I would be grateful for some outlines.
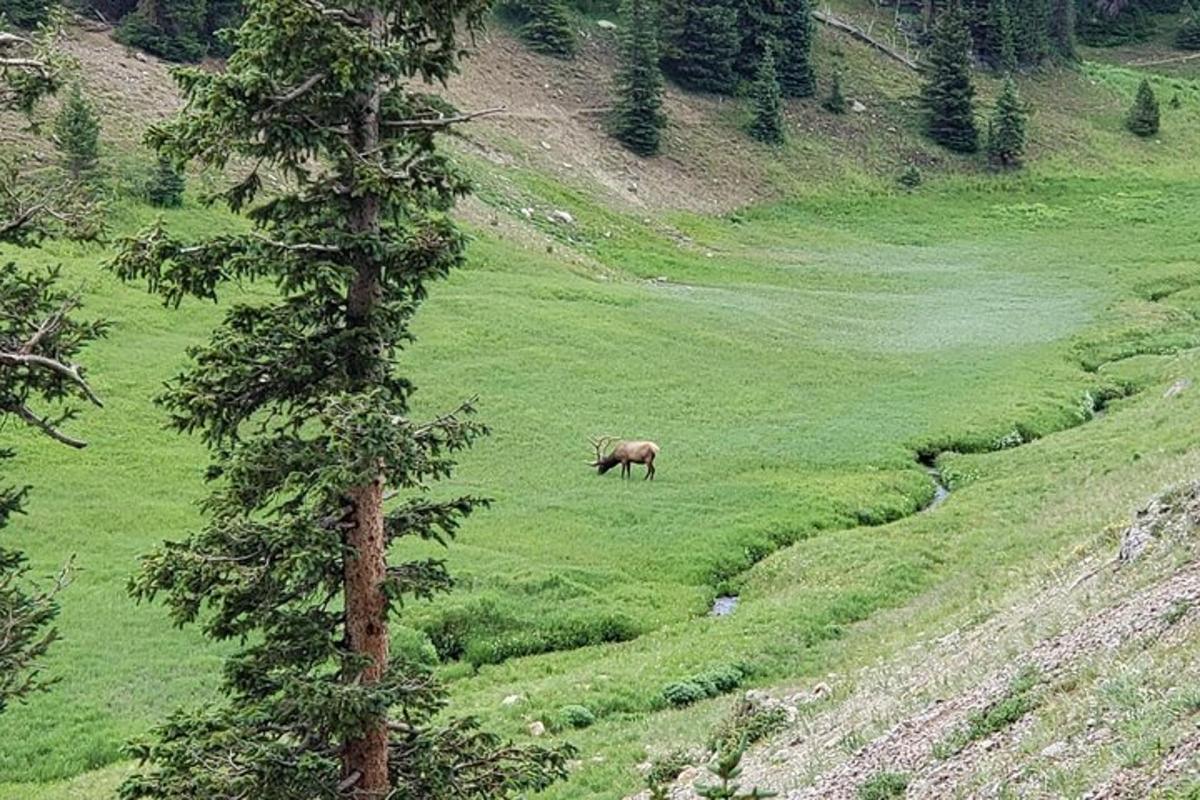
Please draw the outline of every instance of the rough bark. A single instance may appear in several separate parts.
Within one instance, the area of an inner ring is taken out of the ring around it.
[[[351,651],[368,657],[370,664],[355,679],[365,684],[378,682],[387,669],[389,654],[387,603],[382,587],[386,574],[386,553],[383,518],[383,490],[385,479],[381,471],[374,481],[349,491],[353,525],[347,532],[348,555],[344,566],[344,582],[347,641]],[[358,738],[347,741],[343,756],[343,778],[353,782],[352,796],[364,800],[382,800],[390,794],[388,759],[388,735],[386,719],[381,718]],[[378,267],[370,256],[364,256],[346,298],[349,327],[369,326],[381,292]],[[379,158],[381,88],[376,86],[363,94],[350,129],[353,148],[367,158]],[[380,202],[377,196],[366,192],[352,201],[348,223],[354,233],[377,233],[380,227]],[[379,344],[368,343],[366,352],[351,353],[348,367],[355,383],[369,383],[380,359]],[[378,7],[362,11],[377,41],[384,36],[384,18]]]

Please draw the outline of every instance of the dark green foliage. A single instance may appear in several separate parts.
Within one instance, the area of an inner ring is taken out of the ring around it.
[[[595,715],[590,709],[582,705],[569,705],[562,707],[559,711],[559,722],[564,727],[579,729],[590,727],[595,721]]]
[[[116,32],[117,41],[145,50],[160,57],[177,62],[187,62],[199,60],[207,51],[207,0],[139,0],[136,10],[123,19]]]
[[[155,168],[149,179],[145,188],[146,199],[153,205],[159,207],[172,208],[181,206],[186,182],[184,171],[178,168],[168,157],[160,155],[156,162]]]
[[[226,57],[231,54],[233,48],[228,40],[230,34],[239,27],[243,19],[242,0],[208,0],[205,22],[206,42],[208,53],[213,56]]]
[[[751,83],[757,80],[760,65],[768,49],[775,49],[774,43],[778,38],[782,20],[778,0],[730,0],[730,4],[736,11],[738,16],[737,29],[741,37],[738,54],[735,60],[735,70],[740,81]]]
[[[782,97],[775,67],[774,55],[769,45],[763,55],[753,89],[754,115],[748,130],[751,135],[759,141],[770,144],[782,144],[785,139],[782,110]]]
[[[1115,13],[1110,13],[1108,7],[1091,0],[1076,0],[1077,23],[1076,32],[1079,40],[1086,45],[1100,47],[1117,46],[1143,40],[1153,35],[1155,26],[1152,14],[1140,3],[1130,2],[1122,4]]]
[[[663,68],[668,75],[685,89],[723,94],[733,94],[738,84],[735,61],[742,47],[738,31],[738,12],[724,0],[665,0],[663,7]]]
[[[991,54],[996,68],[1003,72],[1011,72],[1016,70],[1018,65],[1016,42],[1014,36],[1014,26],[1008,0],[992,0],[991,7],[992,16],[991,21],[991,27],[994,37],[994,49]]]
[[[686,679],[667,684],[663,690],[663,696],[669,704],[676,706],[686,706],[703,699],[714,697],[737,688],[746,677],[745,669],[735,665],[721,665],[694,675]]]
[[[923,178],[921,171],[916,165],[910,165],[901,173],[896,182],[902,187],[909,190],[915,189],[921,185]]]
[[[1007,0],[1010,6],[1015,46],[1015,59],[1022,66],[1036,66],[1046,59],[1050,53],[1049,29],[1051,17],[1051,0]]]
[[[1013,169],[1019,167],[1024,153],[1026,141],[1026,123],[1027,113],[1019,97],[1015,82],[1010,78],[1006,80],[988,127],[987,155],[990,164],[996,169]]]
[[[785,95],[791,97],[809,97],[817,91],[815,73],[812,63],[812,47],[815,36],[815,26],[812,18],[809,0],[783,0],[777,48],[778,52],[777,65],[780,87]]]
[[[822,103],[822,107],[831,113],[838,114],[844,114],[847,110],[847,103],[842,90],[841,71],[836,71],[833,75],[829,94]]]
[[[720,754],[715,763],[708,765],[708,770],[716,779],[716,783],[704,785],[697,783],[694,790],[697,796],[706,800],[753,800],[757,798],[769,798],[777,795],[773,792],[763,790],[756,787],[744,792],[738,782],[741,774],[740,761],[745,748],[739,747]]]
[[[907,773],[887,772],[881,772],[875,774],[858,787],[857,794],[858,800],[900,800],[905,797],[910,779]]]
[[[1143,79],[1138,88],[1134,102],[1126,121],[1127,128],[1136,135],[1143,137],[1153,136],[1158,133],[1160,124],[1160,113],[1159,104],[1148,79]]]
[[[662,112],[663,85],[657,36],[658,22],[655,0],[622,0],[621,65],[616,78],[616,99],[613,123],[614,135],[632,151],[645,157],[657,153],[660,147],[661,131],[665,126],[666,119]]]
[[[971,54],[971,41],[964,14],[959,7],[954,6],[939,14],[935,27],[928,61],[925,67],[926,81],[922,89],[922,102],[926,112],[926,133],[936,142],[956,152],[975,152],[978,148],[978,132],[975,121],[973,104],[974,90],[970,76]]]
[[[1076,16],[1076,7],[1075,0],[1052,0],[1048,36],[1052,52],[1060,58],[1069,61],[1075,61],[1078,56],[1075,44]]]
[[[535,52],[559,58],[572,58],[577,51],[578,46],[565,0],[508,0],[502,7],[502,11],[517,24],[521,39]]]
[[[81,85],[78,81],[73,84],[55,120],[54,130],[56,143],[63,157],[63,165],[73,180],[79,180],[95,170],[98,163],[100,150],[99,143],[100,123],[90,102],[84,94]]]
[[[1194,3],[1190,3],[1187,8],[1185,18],[1176,34],[1175,45],[1181,49],[1192,51],[1200,50],[1200,8]]]
[[[49,0],[6,0],[0,7],[0,18],[18,27],[32,29],[48,21],[50,15],[51,5]]]
[[[485,433],[469,403],[432,421],[413,420],[408,407],[413,385],[396,371],[412,317],[426,296],[427,285],[462,265],[464,239],[448,213],[468,184],[436,145],[454,110],[425,89],[456,72],[464,33],[477,30],[488,5],[482,0],[324,0],[248,0],[237,48],[222,72],[187,67],[176,72],[187,105],[180,117],[151,129],[149,143],[179,164],[192,158],[217,171],[232,161],[267,165],[288,179],[272,192],[253,170],[223,194],[232,212],[245,212],[251,227],[196,242],[181,242],[160,221],[122,245],[112,267],[123,280],[142,280],[171,307],[190,297],[212,300],[230,283],[259,280],[276,288],[270,295],[231,303],[221,327],[159,398],[177,431],[197,434],[212,453],[203,524],[146,556],[130,587],[137,600],[163,599],[177,624],[198,624],[208,638],[230,642],[220,701],[174,715],[129,751],[142,766],[121,788],[124,799],[251,797],[260,800],[343,797],[345,775],[356,776],[354,795],[488,800],[541,789],[564,774],[569,749],[512,747],[472,722],[443,715],[447,692],[428,666],[385,651],[390,628],[410,606],[449,590],[453,581],[440,559],[390,561],[387,547],[402,540],[449,544],[463,518],[486,500],[436,493],[432,484],[452,474],[455,455]]]
[[[648,787],[655,787],[670,783],[691,764],[691,760],[687,753],[681,750],[673,750],[666,754],[652,759],[646,779]]]

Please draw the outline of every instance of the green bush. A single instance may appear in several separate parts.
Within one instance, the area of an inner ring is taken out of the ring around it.
[[[157,160],[155,168],[147,180],[144,191],[145,196],[149,203],[157,207],[174,208],[182,205],[186,180],[183,171],[177,168],[169,158],[160,156]]]
[[[650,763],[650,768],[646,778],[647,786],[658,786],[672,782],[691,764],[691,760],[685,751],[677,749],[652,759]]]
[[[919,168],[914,165],[909,165],[901,174],[896,181],[901,187],[911,190],[920,186],[923,180],[922,174]]]
[[[1160,111],[1158,102],[1148,79],[1143,79],[1138,89],[1133,106],[1130,110],[1126,123],[1128,129],[1135,134],[1142,137],[1149,137],[1158,133],[1160,122]]]
[[[586,728],[595,723],[595,715],[590,709],[582,705],[568,705],[563,707],[559,711],[559,720],[562,726],[578,729]]]
[[[736,665],[719,665],[679,681],[671,682],[664,687],[662,694],[669,704],[676,706],[686,706],[703,699],[714,697],[737,688],[746,677],[746,669]]]
[[[709,746],[713,751],[726,752],[732,749],[743,749],[783,729],[788,722],[786,709],[778,705],[767,707],[743,697],[735,705],[730,713],[716,725],[710,737]]]
[[[907,790],[910,779],[906,773],[888,772],[879,772],[860,785],[857,791],[857,800],[897,800],[904,797]]]

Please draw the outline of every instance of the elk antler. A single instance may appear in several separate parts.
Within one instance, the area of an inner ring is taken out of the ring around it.
[[[601,451],[614,441],[616,441],[617,437],[607,436],[600,436],[598,437],[589,437],[589,441],[595,449],[596,457],[596,462],[591,465],[594,466],[601,461],[604,455]]]

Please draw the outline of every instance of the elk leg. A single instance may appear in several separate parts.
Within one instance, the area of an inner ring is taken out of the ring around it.
[[[644,480],[653,480],[655,472],[654,461],[653,457],[652,457],[646,461],[647,472]]]

